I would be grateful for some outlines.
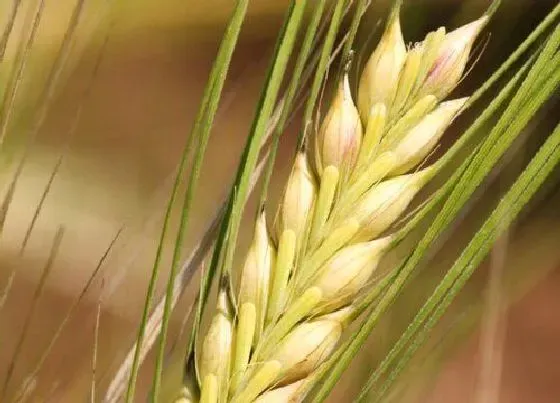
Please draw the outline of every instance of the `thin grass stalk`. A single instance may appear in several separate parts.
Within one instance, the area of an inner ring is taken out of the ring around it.
[[[56,232],[53,241],[46,263],[41,272],[41,276],[38,283],[31,300],[31,305],[25,317],[22,331],[19,338],[13,353],[9,361],[9,365],[4,380],[0,394],[0,400],[4,402],[8,391],[8,387],[12,378],[15,368],[17,364],[25,342],[40,299],[43,293],[45,284],[54,264],[54,262],[59,252],[64,232],[64,227],[59,227]]]
[[[23,154],[19,161],[1,205],[0,210],[0,234],[3,230],[5,221],[19,178],[26,163],[32,146],[35,141],[37,136],[47,117],[55,95],[63,69],[72,50],[74,42],[74,34],[81,19],[82,13],[86,0],[79,0],[75,5],[68,25],[64,35],[63,40],[48,77],[46,86],[39,101],[38,112],[27,134],[27,140]],[[39,13],[36,17],[35,24],[38,24],[38,20],[42,12],[43,2],[39,9]],[[13,109],[13,104],[8,108]],[[2,122],[6,125],[7,121]],[[5,128],[2,128],[4,134]]]
[[[30,387],[29,382],[37,377],[47,359],[50,355],[57,341],[64,330],[67,324],[73,317],[84,298],[84,297],[90,289],[99,272],[103,266],[114,247],[122,232],[123,228],[121,227],[116,233],[103,253],[79,295],[74,300],[66,312],[62,321],[58,326],[47,347],[42,352],[41,356],[36,362],[33,368],[20,387],[19,387],[14,399],[14,402],[18,403],[24,399],[24,392]]]
[[[66,146],[60,154],[42,193],[40,200],[36,207],[31,221],[27,229],[21,245],[19,254],[21,256],[24,252],[47,197],[50,191],[55,178],[59,170],[69,151],[71,143],[76,135],[85,105],[89,101],[92,91],[93,85],[97,78],[99,70],[103,60],[103,57],[109,37],[107,32],[100,48],[97,54],[93,67],[83,91],[78,98],[78,105],[74,114],[71,125],[65,136]]]
[[[0,233],[2,233],[9,208],[11,203],[20,177],[32,147],[47,117],[56,92],[63,69],[72,50],[75,31],[80,21],[85,0],[81,0],[75,5],[61,45],[48,77],[46,87],[39,101],[38,112],[35,118],[32,122],[26,140],[25,148],[3,198],[0,208]],[[3,290],[0,299],[0,309],[8,296],[16,274],[15,269],[10,274],[7,284]],[[35,38],[35,30],[39,23],[43,8],[43,3],[41,3],[35,16],[33,30],[30,38]],[[13,104],[9,104],[9,111],[13,110]],[[26,47],[31,46],[28,41]],[[3,121],[5,126],[8,121]],[[26,54],[25,59],[30,56]],[[21,80],[20,76],[17,81]]]
[[[22,82],[32,48],[35,41],[38,28],[43,15],[45,0],[36,0],[36,4],[32,4],[29,9],[28,13],[25,17],[21,36],[18,42],[15,60],[7,82],[7,88],[4,93],[2,99],[2,103],[0,107],[0,149],[2,148],[7,132],[8,125],[14,110],[14,104]]]
[[[148,315],[155,289],[163,247],[174,201],[178,191],[181,178],[192,143],[195,137],[199,137],[199,130],[203,127],[210,127],[215,113],[207,113],[207,104],[211,102],[217,105],[229,66],[231,58],[247,8],[248,0],[238,0],[218,54],[208,82],[200,109],[194,124],[192,132],[186,147],[183,151],[182,157],[165,216],[160,239],[147,292],[146,300],[138,333],[136,346],[125,399],[128,402],[132,402],[134,398],[135,387],[139,369],[141,347],[143,343]],[[166,301],[163,308],[170,303],[166,294]],[[174,276],[170,276],[170,283],[174,283]]]
[[[38,112],[28,132],[28,143],[33,143],[34,140],[45,121],[55,96],[60,78],[69,56],[73,48],[76,30],[81,20],[85,4],[87,0],[78,0],[74,6],[67,28],[53,65],[46,81],[47,84],[39,102]],[[25,59],[28,59],[28,52],[33,43],[36,31],[44,5],[44,0],[41,0],[34,22],[34,26],[31,32],[31,40],[26,43]],[[2,132],[0,136],[0,145],[3,141],[6,128],[4,127],[7,123],[7,119],[3,121]],[[20,161],[20,166],[25,163],[27,156],[27,151]],[[18,74],[18,81],[22,80],[23,69]],[[8,112],[9,114],[14,105],[10,103]]]
[[[101,293],[97,302],[96,312],[96,316],[94,330],[94,336],[92,352],[91,374],[90,395],[90,403],[96,403],[97,381],[97,368],[99,340],[99,334],[102,304]],[[104,288],[102,283],[101,290]]]
[[[31,221],[27,228],[19,250],[18,256],[21,257],[24,253],[35,226],[56,176],[70,148],[70,144],[77,132],[78,127],[83,111],[85,105],[91,94],[91,90],[96,79],[100,68],[103,56],[108,40],[108,33],[107,33],[94,62],[94,66],[83,91],[79,98],[78,105],[70,127],[65,136],[65,140],[67,144],[63,151],[61,152],[45,186],[40,199],[36,207]],[[5,303],[14,281],[16,273],[15,269],[11,271],[6,284],[0,295],[0,312]],[[4,211],[4,218],[8,210],[8,203]],[[11,191],[13,195],[15,187],[14,186]],[[5,200],[11,200],[11,196]]]
[[[357,34],[362,18],[366,11],[369,4],[368,0],[357,0],[356,3],[354,13],[348,32],[348,40],[345,44],[341,56],[341,60],[347,60],[351,53],[354,45],[354,40]]]
[[[200,266],[217,233],[220,221],[224,214],[226,207],[228,198],[226,198],[212,219],[210,224],[203,232],[201,239],[193,249],[193,252],[185,260],[181,267],[177,272],[175,282],[180,282],[179,286],[174,287],[172,302],[172,307],[175,306],[195,272]],[[161,320],[163,313],[165,294],[156,307],[151,313],[147,323],[147,335],[142,349],[140,361],[142,362],[148,352],[156,340],[159,333]],[[136,344],[134,343],[112,381],[105,398],[109,401],[113,401],[119,393],[122,384],[124,376],[131,364]],[[269,137],[271,131],[275,126],[279,113],[282,109],[282,102],[280,102],[270,122],[266,137]],[[262,162],[252,175],[250,189],[253,189],[262,172]],[[308,78],[313,62],[306,69],[303,75]]]
[[[463,341],[470,336],[484,310],[480,300],[474,305],[470,305],[465,309],[453,313],[453,317],[442,322],[440,318],[433,323],[444,327],[430,336],[429,345],[425,345],[420,351],[416,350],[412,355],[417,364],[406,367],[406,371],[415,372],[430,367],[443,367],[448,356],[455,350],[459,342]],[[552,263],[548,269],[522,273],[523,282],[519,282],[519,276],[514,276],[513,281],[506,281],[506,287],[508,291],[508,304],[511,305],[518,301],[548,276],[554,268],[554,263],[559,255],[557,250],[552,251],[551,255],[546,258],[545,263]],[[555,182],[554,176],[545,181],[538,192],[525,210],[520,213],[515,220],[519,222],[534,211],[538,211],[544,204],[547,211],[554,211],[554,203],[547,203],[548,195],[553,200],[557,200],[560,193],[547,185],[548,181],[553,186]],[[532,250],[531,255],[535,259],[542,255],[542,251],[530,247],[539,245],[540,241],[536,236],[529,244],[528,250]],[[547,218],[541,218],[530,222],[529,226],[534,231]],[[426,327],[425,324],[415,338],[415,342]],[[548,248],[555,248],[553,244],[549,242]],[[442,300],[436,310],[446,300]],[[427,340],[422,338],[421,345]],[[553,229],[551,234],[558,234]],[[401,356],[398,364],[405,357]],[[406,361],[405,366],[411,361]],[[389,382],[389,378],[383,382]],[[525,264],[525,268],[530,268]]]
[[[376,401],[380,401],[395,380],[441,318],[462,288],[488,253],[494,243],[511,223],[515,220],[522,209],[531,199],[544,182],[557,166],[560,161],[560,126],[557,127],[513,185],[484,224],[476,234],[424,304],[394,347],[396,353],[401,351],[407,344],[408,347],[376,394]],[[372,385],[369,381],[361,392],[361,401],[367,398],[367,393]]]
[[[0,38],[0,63],[3,62],[7,45],[10,38],[17,15],[20,7],[22,3],[22,0],[13,0],[9,15],[8,20]]]
[[[374,309],[346,350],[335,354],[333,358],[334,367],[329,373],[320,387],[314,400],[312,401],[319,401],[325,398],[336,381],[350,362],[352,358],[378,321],[381,315],[389,306],[400,291],[409,275],[410,275],[421,258],[424,252],[435,238],[440,234],[442,230],[450,221],[450,217],[444,209],[437,217],[434,223],[426,233],[411,256],[407,261],[396,279],[378,305]],[[477,155],[477,163],[472,162],[470,166],[476,166],[480,161],[484,161],[483,168],[478,178],[469,183],[469,190],[461,192],[462,199],[462,203],[456,204],[450,202],[446,205],[455,207],[453,211],[455,215],[460,207],[473,191],[484,176],[488,172],[499,156],[498,153],[494,153],[493,158],[484,160],[486,153]],[[498,126],[493,132],[495,136],[491,136],[483,143],[489,147],[497,141],[495,138],[501,134],[503,129]],[[464,189],[460,184],[455,187],[456,192]],[[470,174],[464,173],[462,178],[469,178]],[[501,146],[509,144],[509,142],[500,142]],[[510,141],[514,139],[507,139]],[[502,147],[501,152],[504,151]]]

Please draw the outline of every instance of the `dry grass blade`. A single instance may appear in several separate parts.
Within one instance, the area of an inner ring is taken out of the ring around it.
[[[2,386],[2,390],[0,393],[0,400],[4,402],[8,391],[8,387],[12,377],[24,344],[38,304],[45,286],[48,276],[52,269],[54,262],[59,251],[64,231],[64,227],[59,227],[56,232],[48,258],[45,265],[42,270],[40,279],[32,297],[31,305],[24,320],[22,331],[9,364],[8,370]]]
[[[22,156],[20,159],[8,192],[8,196],[4,198],[2,205],[2,211],[4,215],[0,223],[2,225],[12,196],[18,179],[30,153],[31,148],[47,117],[53,102],[63,70],[72,51],[75,38],[75,33],[81,19],[85,4],[87,0],[79,0],[75,5],[59,49],[52,67],[46,80],[46,86],[43,91],[38,102],[37,112],[26,134],[26,145]],[[35,15],[33,28],[29,37],[34,39],[37,26],[38,26],[44,5],[44,0],[40,0],[41,2]],[[26,42],[22,67],[16,76],[16,82],[20,83],[23,73],[25,62],[29,56],[28,54],[33,40]],[[2,132],[0,135],[0,145],[5,136],[9,119],[2,115]],[[10,116],[13,111],[13,98],[8,105],[2,105],[6,114]]]
[[[109,38],[108,30],[98,52],[90,75],[82,93],[78,98],[78,105],[74,114],[71,125],[65,136],[65,140],[66,146],[59,155],[56,163],[53,169],[34,212],[32,219],[26,231],[20,250],[20,256],[24,253],[25,249],[30,238],[45,201],[51,189],[55,178],[60,168],[70,149],[71,144],[78,130],[79,124],[81,120],[84,108],[90,98],[93,86],[97,78]]]
[[[83,300],[84,297],[90,289],[102,267],[113,249],[123,230],[121,227],[117,232],[100,258],[95,268],[88,279],[88,280],[80,293],[72,303],[58,327],[55,333],[51,339],[48,345],[43,351],[41,356],[36,362],[35,366],[26,378],[26,379],[20,387],[15,399],[16,402],[23,401],[24,393],[29,387],[28,383],[35,380],[35,379],[41,370],[46,360],[49,356],[57,341],[61,334]]]
[[[97,304],[95,325],[94,330],[94,336],[92,352],[91,382],[90,393],[90,403],[96,403],[97,377],[97,361],[98,357],[99,335],[101,313],[102,303],[101,292]],[[103,290],[103,284],[102,282],[101,290]]]
[[[20,257],[23,255],[28,243],[43,206],[52,187],[55,178],[58,173],[64,159],[66,152],[62,154],[58,157],[56,164],[52,170],[46,185],[45,186],[40,199],[36,207],[31,221],[27,229],[21,244],[19,252]],[[10,275],[9,284],[13,281],[13,278],[15,274],[14,270]],[[9,286],[4,292],[5,297],[9,294]],[[2,306],[2,303],[0,303],[0,310]]]
[[[41,211],[65,157],[69,151],[70,143],[75,136],[81,119],[84,107],[91,94],[92,88],[99,71],[108,39],[107,33],[98,53],[90,76],[79,99],[77,108],[73,118],[72,123],[66,135],[65,140],[67,144],[63,151],[61,152],[45,186],[40,199],[36,207],[31,221],[27,229],[20,248],[19,253],[20,258],[24,253],[27,245]],[[28,140],[23,156],[19,162],[17,169],[11,181],[7,192],[4,197],[0,210],[0,232],[1,232],[5,222],[10,205],[14,195],[19,178],[24,168],[27,156],[42,123],[40,123],[35,131]],[[17,273],[15,267],[11,270],[6,284],[0,296],[0,312],[8,297]],[[74,25],[69,25],[69,30],[67,34],[70,41],[77,26],[80,14],[82,9],[77,7],[74,12],[76,13]],[[65,47],[63,43],[59,57],[63,57],[63,54],[70,51],[70,44]],[[43,2],[38,9],[35,18],[37,25],[41,14]],[[48,99],[44,99],[45,105],[48,109]],[[7,121],[5,121],[3,128],[7,127]],[[62,69],[64,63],[58,68]],[[45,120],[45,116],[39,119]],[[34,33],[30,36],[35,37]]]
[[[26,17],[23,25],[22,34],[18,43],[16,58],[8,79],[7,88],[4,93],[0,110],[0,149],[3,144],[6,136],[9,122],[14,111],[14,104],[21,84],[24,76],[29,58],[43,14],[45,4],[45,0],[35,0],[39,2],[34,7],[30,7],[29,13]]]
[[[7,45],[11,35],[16,18],[19,9],[22,3],[22,0],[13,0],[12,6],[10,11],[10,15],[0,38],[0,64],[4,59],[5,53]]]
[[[14,195],[19,178],[27,161],[29,154],[37,136],[46,119],[58,86],[58,82],[72,49],[75,31],[78,25],[83,9],[86,0],[79,0],[75,6],[61,45],[53,66],[47,79],[47,84],[39,102],[38,111],[27,134],[26,144],[23,154],[19,160],[11,181],[0,207],[0,233],[2,232],[7,214]],[[40,0],[41,2],[36,15],[34,26],[38,25],[44,4],[44,0]],[[7,119],[3,119],[2,136],[3,139],[7,124]],[[8,115],[12,113],[13,105],[11,102],[7,110]],[[0,302],[1,304],[7,296],[7,292],[3,292]],[[34,30],[32,30],[32,37],[34,37]],[[17,81],[22,80],[19,76]],[[28,41],[26,48],[30,45]],[[28,55],[24,57],[27,59]]]

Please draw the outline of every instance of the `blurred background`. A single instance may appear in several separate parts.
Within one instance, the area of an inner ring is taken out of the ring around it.
[[[77,402],[89,397],[96,312],[100,306],[97,375],[99,401],[135,337],[171,182],[232,5],[232,0],[155,0],[85,1],[68,59],[56,80],[50,74],[74,8],[75,0],[45,0],[41,21],[5,128],[1,129],[0,179],[4,196],[20,162],[24,161],[0,239],[0,289],[15,271],[14,284],[0,314],[0,386],[7,390],[1,401],[9,401],[35,367],[65,316],[80,294],[114,237],[119,236],[44,364],[28,394],[28,401]],[[558,172],[545,186],[515,226],[499,242],[486,263],[477,272],[399,387],[395,402],[560,402],[560,370],[558,366],[560,331],[560,191]],[[253,0],[234,57],[206,157],[185,250],[189,251],[210,223],[230,188],[287,1],[279,0]],[[372,337],[370,344],[353,364],[331,398],[333,402],[349,402],[356,392],[472,235],[559,120],[558,95],[529,125],[496,173],[489,179],[451,232],[445,235],[445,243],[422,268]],[[471,94],[556,5],[556,0],[505,0],[480,41],[478,61],[457,91],[457,95]],[[444,24],[449,30],[477,18],[489,4],[489,0],[406,0],[401,20],[406,42],[420,41],[427,32]],[[11,73],[18,62],[18,42],[28,34],[37,0],[22,0],[0,68],[0,90],[5,100]],[[355,49],[366,58],[374,46],[390,2],[374,1],[362,24]],[[170,340],[177,343],[170,364],[169,379],[178,379],[184,342],[180,327],[198,284],[196,276],[174,312]],[[299,123],[297,114],[283,138],[273,179],[271,200],[275,201],[289,171]],[[17,347],[58,227],[64,227],[60,248],[45,282],[23,344]],[[453,142],[477,112],[475,107],[446,133],[440,152]],[[138,401],[145,401],[153,370],[150,355],[140,374]],[[256,204],[250,200],[238,255],[243,255]],[[0,28],[7,26],[14,1],[0,2]],[[49,190],[38,216],[33,218],[47,186]],[[164,271],[158,285],[158,299],[167,279]],[[8,368],[19,350],[13,369]],[[11,370],[10,383],[4,381]]]

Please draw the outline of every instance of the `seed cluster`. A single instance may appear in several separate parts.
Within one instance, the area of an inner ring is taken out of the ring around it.
[[[388,22],[381,40],[361,74],[356,106],[352,97],[347,72],[342,78],[328,112],[313,139],[311,149],[298,153],[286,186],[273,231],[269,231],[264,210],[257,217],[252,243],[241,270],[235,310],[224,286],[219,289],[216,311],[204,338],[198,364],[198,378],[201,390],[200,401],[204,403],[289,402],[301,400],[306,391],[306,382],[335,349],[345,327],[354,319],[356,298],[371,281],[379,261],[392,244],[393,236],[388,232],[418,192],[436,171],[433,166],[418,168],[433,150],[445,130],[462,109],[467,98],[442,101],[462,78],[473,42],[488,18],[484,17],[448,33],[442,28],[428,34],[424,41],[407,49],[397,15]],[[194,401],[192,391],[185,391],[182,402]]]

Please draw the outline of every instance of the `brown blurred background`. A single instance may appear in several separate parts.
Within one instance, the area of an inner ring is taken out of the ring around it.
[[[88,399],[96,306],[102,301],[98,355],[99,399],[135,336],[170,183],[233,2],[229,0],[146,0],[109,2],[88,1],[77,31],[76,41],[45,123],[41,127],[19,181],[0,242],[0,286],[4,287],[11,269],[18,269],[14,287],[0,315],[0,386],[3,381],[58,225],[66,227],[60,249],[8,387],[10,397],[30,372],[118,229],[124,228],[106,263],[46,362],[29,401],[75,402]],[[492,257],[480,269],[417,362],[419,368],[408,372],[395,401],[426,402],[560,402],[559,368],[560,312],[560,193],[556,174],[514,228],[500,241]],[[246,136],[286,2],[279,0],[253,0],[234,58],[206,158],[185,251],[201,236],[227,192]],[[481,222],[559,119],[558,99],[552,99],[545,111],[535,118],[497,173],[487,182],[468,212],[446,237],[446,245],[426,264],[372,337],[371,346],[356,360],[333,396],[332,402],[349,402],[373,368]],[[15,106],[0,161],[0,175],[5,193],[40,107],[38,101],[74,5],[74,0],[48,0]],[[456,93],[469,94],[492,72],[554,6],[555,0],[505,0],[482,42],[488,42],[477,64]],[[486,0],[406,0],[402,21],[407,42],[420,41],[426,32],[444,24],[450,29],[478,17],[490,2]],[[378,22],[387,13],[388,1],[377,1],[362,22],[357,49],[367,54],[375,44]],[[282,144],[272,187],[277,195],[287,174],[299,123],[296,117]],[[1,92],[12,67],[26,12],[33,0],[23,1],[0,73]],[[52,170],[61,155],[63,160],[23,256],[19,249]],[[188,291],[173,316],[172,341],[193,298]],[[143,401],[153,372],[151,356],[141,372],[138,401]],[[468,114],[446,135],[442,149],[452,142],[469,121]],[[0,25],[7,22],[11,1],[0,2]],[[67,137],[81,102],[83,109],[74,137]],[[176,378],[183,348],[180,344],[172,360]],[[101,51],[101,65],[91,82],[92,70]],[[253,200],[248,208],[246,231],[255,208]],[[165,272],[160,278],[158,296],[164,288]]]

